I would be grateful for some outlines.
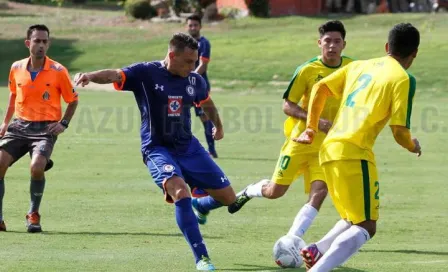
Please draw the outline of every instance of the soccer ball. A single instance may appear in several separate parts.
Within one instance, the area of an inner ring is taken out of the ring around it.
[[[303,263],[300,252],[306,245],[305,241],[299,237],[292,235],[285,235],[280,238],[275,244],[273,248],[273,256],[275,261],[280,267],[285,268],[296,268],[300,267]]]

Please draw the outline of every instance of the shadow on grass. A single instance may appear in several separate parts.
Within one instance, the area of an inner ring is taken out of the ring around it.
[[[290,271],[305,272],[306,270],[304,264],[301,268],[296,268],[284,269],[277,266],[264,266],[248,264],[240,264],[238,263],[233,265],[238,266],[242,267],[241,268],[217,269],[220,271],[272,271],[283,272]],[[347,272],[366,272],[365,270],[355,269],[353,268],[341,267],[337,269],[334,271]]]
[[[433,251],[429,251],[409,250],[361,250],[361,252],[372,253],[394,253],[407,254],[426,255],[446,256],[448,256],[448,252]]]
[[[78,231],[80,232],[72,231],[74,232],[66,231],[45,231],[45,230],[41,233],[36,234],[54,236],[61,235],[81,235],[104,236],[143,236],[166,237],[178,237],[183,239],[183,235],[179,233],[164,233],[142,232],[110,232],[88,231]],[[224,237],[216,236],[203,235],[203,239],[221,239]],[[12,231],[8,230],[7,233],[24,233],[27,231]]]

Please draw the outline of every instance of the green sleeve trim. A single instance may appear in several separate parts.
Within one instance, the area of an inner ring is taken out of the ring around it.
[[[410,129],[411,113],[412,115],[413,99],[415,94],[416,88],[416,79],[412,75],[408,73],[410,83],[408,97],[407,111],[406,122],[406,126],[409,130]]]
[[[287,99],[289,96],[290,90],[291,90],[294,83],[296,79],[296,78],[301,70],[309,64],[318,60],[318,57],[316,57],[308,61],[297,67],[291,80],[288,86],[286,91],[285,91],[283,95],[283,99]]]

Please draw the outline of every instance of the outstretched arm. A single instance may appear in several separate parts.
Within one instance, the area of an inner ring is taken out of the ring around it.
[[[91,72],[85,73],[79,73],[75,75],[75,85],[80,85],[83,87],[91,82],[95,83],[100,84],[119,83],[118,84],[122,83],[123,79],[123,72],[119,69],[107,69],[103,70],[99,70]]]

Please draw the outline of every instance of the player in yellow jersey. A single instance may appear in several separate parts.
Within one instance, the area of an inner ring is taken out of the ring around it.
[[[308,110],[306,130],[295,141],[305,144],[312,144],[314,140],[318,140],[318,127],[319,119],[327,97],[341,98],[342,102],[332,126],[320,149],[320,162],[324,170],[330,195],[342,219],[322,240],[303,249],[301,255],[311,272],[326,272],[342,264],[358,251],[361,246],[374,236],[379,215],[379,192],[380,182],[378,178],[375,159],[372,149],[378,135],[388,121],[392,129],[396,142],[411,152],[421,155],[421,148],[417,140],[410,137],[410,121],[416,84],[415,78],[406,72],[416,57],[420,40],[419,31],[410,24],[398,24],[389,32],[388,41],[386,45],[387,56],[363,61],[355,61],[324,79],[313,87]]]
[[[340,56],[346,44],[345,40],[346,32],[343,24],[339,21],[329,21],[319,27],[320,38],[317,43],[321,49],[321,56],[316,57],[298,67],[283,97],[284,101],[283,110],[288,117],[284,124],[284,132],[286,139],[280,153],[278,163],[270,180],[265,179],[250,185],[238,194],[237,202],[228,207],[229,213],[236,213],[246,202],[255,197],[262,197],[270,199],[275,199],[283,196],[292,184],[299,176],[304,175],[304,181],[305,193],[309,194],[308,202],[300,209],[288,233],[302,237],[314,220],[327,194],[327,189],[323,171],[318,162],[319,148],[329,129],[339,107],[340,100],[334,99],[326,106],[322,118],[319,122],[319,131],[317,135],[318,139],[311,145],[302,145],[291,140],[297,137],[305,130],[307,116],[306,111],[313,85],[334,72],[352,62],[351,58]]]

